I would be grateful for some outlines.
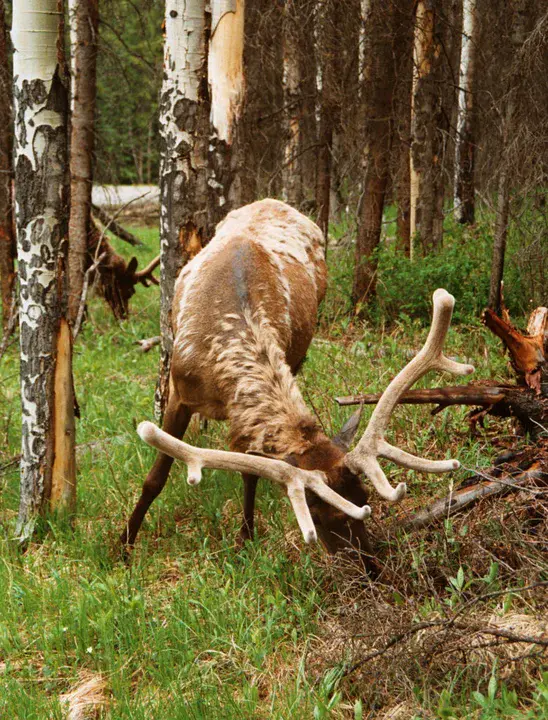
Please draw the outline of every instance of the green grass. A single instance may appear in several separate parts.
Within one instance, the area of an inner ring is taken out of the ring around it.
[[[435,671],[408,675],[388,693],[363,675],[343,681],[340,668],[354,656],[351,645],[337,644],[337,628],[346,634],[349,617],[361,628],[380,597],[396,618],[430,617],[463,601],[465,591],[446,580],[431,590],[424,591],[425,568],[440,563],[447,579],[464,567],[467,597],[495,586],[465,552],[466,534],[458,524],[423,534],[418,541],[396,532],[386,537],[382,528],[398,511],[374,500],[373,528],[401,566],[406,590],[389,585],[368,585],[343,563],[326,558],[320,548],[304,547],[288,503],[275,488],[262,481],[258,493],[259,527],[256,540],[241,551],[234,545],[241,512],[241,480],[224,472],[209,472],[198,489],[188,488],[180,465],[145,521],[129,568],[119,560],[115,541],[135,502],[155,453],[138,439],[134,428],[142,419],[152,419],[157,349],[143,356],[134,341],[158,333],[158,289],[138,288],[128,321],[116,324],[103,302],[95,297],[74,354],[76,391],[82,415],[78,425],[78,515],[73,532],[54,518],[46,519],[44,536],[22,555],[12,539],[18,501],[18,472],[15,466],[0,474],[0,718],[42,719],[66,717],[58,697],[91,673],[103,676],[108,703],[101,716],[109,719],[356,718],[383,717],[388,706],[406,701],[412,709],[401,718],[548,718],[548,684],[534,664],[518,679],[499,676],[499,669],[456,666],[441,678]],[[320,335],[313,345],[298,383],[330,433],[352,412],[333,403],[335,395],[382,389],[426,335],[422,322],[400,316],[388,331],[378,324],[349,322],[337,300],[345,285],[338,283],[324,306]],[[466,468],[488,465],[496,450],[489,444],[492,434],[509,433],[508,425],[498,425],[479,438],[470,438],[461,408],[431,418],[426,408],[400,408],[391,432],[406,449],[433,457],[458,456]],[[496,343],[475,320],[449,331],[448,354],[475,363],[478,377],[507,377],[506,363]],[[0,365],[0,467],[19,452],[18,350],[14,344]],[[412,504],[437,493],[468,474],[465,468],[451,478],[423,476],[392,467],[391,481],[408,480]],[[204,433],[195,426],[188,432],[192,442],[223,447],[227,427],[212,422]],[[147,247],[136,251],[141,265],[157,254],[157,231],[138,230]],[[515,586],[529,577],[529,567],[520,574],[502,567],[497,587]],[[335,279],[343,272],[344,254],[334,252],[331,258]],[[118,242],[117,248],[128,258],[128,247]],[[524,612],[535,612],[530,598]],[[519,595],[513,605],[523,608]]]

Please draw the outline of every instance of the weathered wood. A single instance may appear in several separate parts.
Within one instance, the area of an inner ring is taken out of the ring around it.
[[[399,399],[399,404],[434,404],[444,407],[461,404],[470,405],[490,406],[503,400],[508,389],[515,386],[488,386],[476,384],[426,389],[413,389],[403,394]],[[336,402],[342,406],[347,406],[361,404],[376,404],[381,396],[381,392],[371,394],[361,394],[350,396],[337,397]]]
[[[229,211],[241,205],[241,167],[243,163],[242,146],[239,140],[239,124],[245,102],[245,84],[243,58],[245,0],[211,0],[211,23],[208,53],[207,73],[211,104],[209,144],[209,175],[208,184],[209,202],[208,239],[213,236],[215,227]]]
[[[507,475],[503,477],[488,479],[480,476],[474,485],[467,485],[452,492],[446,497],[437,500],[425,509],[401,521],[400,525],[406,529],[415,530],[445,519],[473,505],[483,499],[507,494],[529,484],[533,480],[545,482],[548,480],[548,474],[544,472],[540,463],[536,462],[532,467],[516,475]],[[487,478],[489,473],[485,473]]]
[[[538,308],[532,312],[528,327],[529,335],[521,334],[510,322],[506,312],[506,319],[499,318],[489,307],[482,315],[482,322],[498,337],[502,340],[509,353],[511,364],[520,379],[538,395],[542,393],[542,383],[548,383],[548,357],[546,353],[548,333],[548,308]],[[548,390],[544,393],[548,394]]]

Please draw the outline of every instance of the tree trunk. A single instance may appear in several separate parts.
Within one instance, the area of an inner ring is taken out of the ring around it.
[[[473,224],[475,219],[475,194],[474,171],[475,147],[474,125],[475,93],[475,78],[477,34],[476,0],[463,0],[463,23],[459,80],[457,131],[455,161],[454,200],[454,208],[455,220],[462,224]]]
[[[411,102],[413,82],[413,23],[414,13],[412,4],[407,0],[400,0],[394,4],[395,62],[394,112],[395,124],[393,147],[393,159],[392,163],[393,185],[397,203],[397,232],[399,246],[408,257],[410,250],[410,155],[411,133]]]
[[[161,418],[168,398],[168,383],[173,342],[172,319],[172,305],[176,278],[189,255],[206,241],[208,219],[207,160],[209,125],[209,107],[206,78],[206,39],[205,0],[167,0],[165,19],[164,76],[160,99],[160,128],[161,150],[160,184],[161,202],[160,226],[161,254],[161,280],[160,323],[162,339],[159,377],[155,401],[157,417]]]
[[[374,254],[380,240],[385,196],[389,175],[390,146],[393,127],[392,119],[392,106],[395,80],[393,58],[393,11],[380,0],[371,0],[365,32],[364,86],[363,90],[365,122],[364,174],[363,192],[356,244],[355,267],[352,300],[354,305],[364,302],[375,293],[376,279],[376,261]]]
[[[337,101],[337,84],[340,79],[338,66],[341,50],[339,34],[340,12],[335,0],[328,0],[316,7],[316,45],[319,49],[317,65],[317,79],[319,99],[318,125],[319,129],[319,147],[317,155],[316,196],[317,222],[327,240],[330,214],[330,203],[333,135],[338,118],[339,108]]]
[[[11,316],[15,275],[15,255],[16,251],[12,207],[12,81],[8,59],[8,40],[5,13],[4,0],[0,0],[0,291],[2,306],[2,327],[5,334],[8,329],[8,324]]]
[[[410,256],[414,257],[416,250],[416,240],[419,236],[424,252],[428,252],[439,244],[439,228],[436,224],[436,218],[439,214],[439,208],[436,203],[439,193],[444,191],[440,185],[441,163],[441,137],[438,131],[438,115],[441,103],[441,88],[440,67],[443,57],[437,31],[440,0],[418,0],[416,10],[414,44],[414,69],[411,114],[410,193],[410,233],[411,239]]]
[[[68,316],[72,325],[75,321],[79,308],[83,285],[86,260],[88,234],[90,226],[93,171],[94,127],[96,91],[96,75],[98,20],[98,0],[69,0],[69,14],[71,46],[71,111],[70,164],[70,183],[71,197],[69,221],[69,245],[68,262],[69,284]]]
[[[303,65],[299,62],[299,55],[301,51],[300,43],[299,24],[301,20],[301,0],[286,0],[284,7],[283,46],[283,78],[284,100],[284,152],[282,172],[282,193],[285,201],[295,207],[300,207],[303,197],[302,159],[301,155],[302,143],[301,123],[303,118],[302,85],[300,72]]]
[[[511,74],[509,81],[510,88],[506,98],[506,106],[503,119],[501,160],[499,168],[498,187],[498,192],[490,283],[488,306],[499,314],[501,307],[501,284],[503,277],[510,205],[510,191],[511,187],[510,176],[511,171],[505,157],[505,151],[511,140],[514,129],[514,118],[516,107],[516,94],[519,81],[519,64],[514,60],[514,70]],[[526,0],[513,0],[512,41],[515,59],[525,39],[526,5]]]
[[[13,21],[15,128],[15,171],[20,301],[22,432],[21,493],[17,532],[23,541],[32,534],[37,514],[48,508],[72,508],[75,499],[74,418],[71,335],[65,315],[64,270],[65,260],[63,246],[66,234],[66,149],[67,90],[58,51],[62,47],[63,5],[56,0],[29,0],[25,3],[15,3]]]
[[[241,204],[242,182],[240,170],[243,162],[239,128],[239,122],[243,110],[245,94],[245,83],[243,62],[245,5],[243,0],[211,0],[211,30],[208,53],[208,80],[211,104],[211,121],[209,151],[209,165],[210,177],[208,181],[209,197],[209,236],[213,235],[216,224],[222,220],[228,212]]]

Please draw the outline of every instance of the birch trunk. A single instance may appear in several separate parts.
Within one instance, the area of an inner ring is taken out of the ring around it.
[[[393,11],[380,0],[371,0],[365,31],[364,64],[363,74],[364,80],[363,91],[365,119],[364,178],[362,199],[356,244],[355,267],[352,295],[353,305],[363,303],[375,293],[377,268],[374,253],[380,241],[385,198],[389,176],[389,162],[393,125],[391,119],[395,79],[393,59]]]
[[[474,168],[475,150],[474,123],[475,61],[477,38],[476,0],[463,0],[463,23],[459,80],[457,130],[455,159],[454,202],[454,210],[455,220],[462,224],[473,224],[475,217],[475,197]]]
[[[15,276],[15,236],[13,228],[12,197],[12,179],[13,175],[12,162],[12,82],[8,59],[8,40],[5,13],[4,0],[0,0],[0,291],[2,306],[2,326],[5,334],[8,330],[8,325],[12,311],[13,292]]]
[[[208,182],[209,191],[210,235],[212,235],[216,225],[232,209],[241,205],[242,182],[240,170],[243,161],[239,139],[238,125],[242,114],[245,96],[245,84],[243,60],[244,42],[244,0],[211,0],[211,30],[208,52],[208,79],[211,105],[209,159],[210,176]]]
[[[66,231],[65,192],[67,89],[63,82],[64,73],[58,58],[58,47],[62,48],[62,4],[54,0],[29,0],[15,2],[13,18],[15,132],[15,169],[17,236],[19,270],[22,422],[21,493],[17,532],[22,541],[31,536],[38,513],[50,507],[71,507],[75,501],[74,410],[71,359],[72,355],[70,331],[64,313],[64,264],[63,243]]]
[[[98,28],[98,0],[69,0],[69,10],[71,57],[71,111],[70,162],[70,185],[71,199],[69,221],[69,251],[68,255],[69,297],[68,308],[69,320],[73,325],[78,313],[82,292],[86,262],[88,234],[90,229],[91,199],[93,176],[94,126],[95,114],[97,44]]]
[[[164,75],[160,99],[160,134],[161,146],[160,183],[161,205],[160,213],[161,277],[160,323],[162,340],[159,377],[155,401],[157,417],[161,418],[167,401],[170,364],[173,344],[172,319],[172,306],[175,281],[184,263],[206,240],[208,219],[207,160],[209,125],[209,109],[206,80],[206,45],[205,0],[166,0],[164,59]]]

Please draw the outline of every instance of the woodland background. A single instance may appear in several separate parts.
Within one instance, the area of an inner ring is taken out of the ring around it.
[[[87,267],[99,263],[88,290],[72,300],[72,365],[67,372],[81,415],[72,424],[74,470],[79,481],[76,514],[68,518],[43,489],[25,486],[20,456],[27,418],[21,408],[21,379],[29,381],[25,353],[41,349],[17,330],[18,291],[12,222],[13,136],[22,118],[12,112],[11,2],[0,1],[0,164],[0,268],[4,333],[0,357],[0,715],[24,719],[100,717],[112,719],[310,718],[408,720],[450,718],[541,720],[548,717],[547,534],[548,527],[546,422],[529,425],[455,405],[434,416],[427,405],[401,406],[391,428],[398,444],[419,455],[459,458],[463,467],[450,477],[425,477],[392,466],[390,482],[406,481],[411,491],[400,507],[377,501],[369,526],[383,571],[378,579],[367,578],[349,558],[327,556],[320,547],[304,548],[287,503],[273,487],[259,485],[257,538],[241,550],[234,541],[241,511],[241,478],[216,470],[196,489],[188,488],[180,468],[147,518],[129,566],[121,560],[117,540],[154,455],[136,436],[136,424],[153,416],[159,361],[157,349],[141,353],[141,341],[164,332],[169,276],[162,268],[162,287],[145,287],[166,230],[159,230],[159,207],[127,207],[117,219],[130,233],[130,248],[111,222],[83,204]],[[381,390],[422,344],[430,317],[432,290],[444,286],[457,297],[447,353],[476,366],[480,387],[517,388],[548,414],[548,351],[545,332],[536,346],[542,379],[538,394],[479,319],[485,307],[523,328],[532,309],[548,304],[548,13],[544,0],[247,0],[242,61],[245,90],[230,152],[208,159],[221,186],[191,196],[186,208],[206,216],[201,241],[209,240],[216,220],[232,206],[268,196],[283,198],[317,221],[325,231],[330,280],[316,336],[298,381],[305,398],[330,435],[349,415],[333,398]],[[157,184],[169,149],[162,139],[165,13],[170,5],[159,0],[78,0],[83,8],[98,8],[97,91],[90,165],[96,185]],[[405,523],[437,499],[500,476],[502,466],[508,484],[532,470],[532,480],[418,529]],[[71,282],[65,267],[69,205],[59,207],[59,234],[54,256],[59,293],[52,317],[64,319]],[[15,184],[31,198],[71,174],[63,151],[56,156],[58,174],[26,185],[15,171]],[[189,429],[189,442],[225,448],[226,426],[213,423]],[[465,39],[474,53],[469,88],[463,93],[462,48]],[[126,307],[117,300],[122,280],[136,290]],[[206,77],[199,88],[208,119],[210,99]],[[465,33],[464,15],[474,9],[474,32]],[[218,148],[210,125],[200,139]],[[68,89],[70,72],[59,59],[60,76]],[[34,492],[36,513],[22,501]],[[466,125],[459,116],[459,99],[466,104]],[[65,32],[65,60],[74,53]]]

